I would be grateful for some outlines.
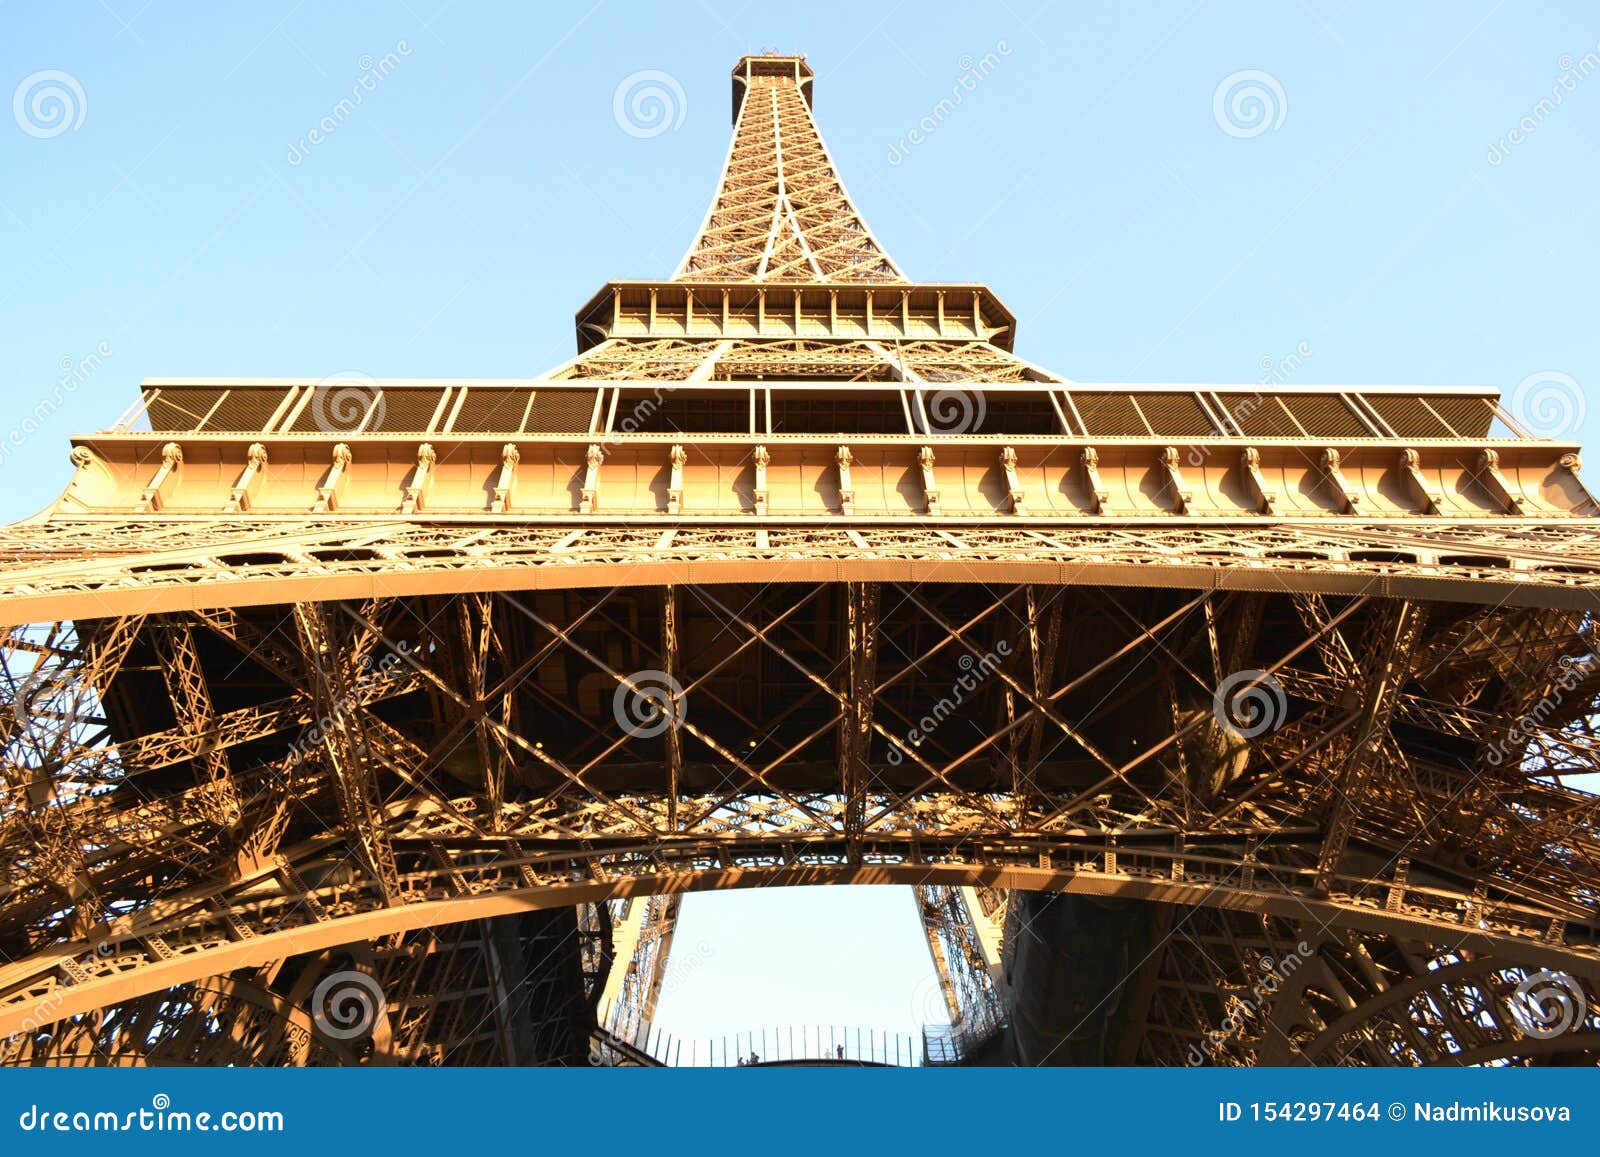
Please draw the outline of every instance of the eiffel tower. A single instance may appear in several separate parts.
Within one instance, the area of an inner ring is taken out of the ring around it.
[[[839,884],[909,885],[936,965],[922,1054],[929,1064],[1592,1064],[1600,1054],[1600,860],[1595,797],[1570,780],[1600,770],[1592,721],[1600,680],[1600,509],[1581,483],[1578,445],[1532,436],[1488,389],[1078,384],[1017,356],[1015,318],[985,285],[909,281],[852,204],[812,118],[813,72],[800,56],[742,58],[733,73],[734,136],[710,212],[671,279],[608,283],[577,312],[577,355],[530,380],[150,380],[116,426],[71,438],[71,481],[40,516],[0,530],[5,607],[0,926],[0,1060],[12,1065],[660,1063],[652,1027],[684,895],[710,889]]]

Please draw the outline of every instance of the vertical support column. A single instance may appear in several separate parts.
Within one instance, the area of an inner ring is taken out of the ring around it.
[[[1427,616],[1427,608],[1405,600],[1395,604],[1383,631],[1370,643],[1365,660],[1352,672],[1358,685],[1350,689],[1361,697],[1361,713],[1350,744],[1336,774],[1317,867],[1315,888],[1324,895],[1329,891],[1374,774],[1381,765],[1386,741],[1390,739],[1389,722],[1398,697],[1409,677],[1412,656]]]
[[[1192,491],[1187,487],[1180,468],[1178,452],[1175,447],[1167,447],[1162,452],[1158,460],[1158,464],[1165,474],[1168,486],[1174,496],[1177,514],[1187,514],[1191,512],[1193,501]]]
[[[517,444],[508,442],[502,448],[500,473],[492,492],[491,513],[507,513],[510,509],[515,480],[515,472],[520,459],[520,452]]]
[[[600,468],[605,455],[598,444],[592,444],[587,448],[585,457],[586,465],[585,476],[580,498],[579,514],[595,513],[597,509]]]
[[[770,453],[764,445],[758,445],[753,452],[755,479],[753,498],[756,517],[766,517],[768,506],[768,481],[767,472],[770,461]]]
[[[437,456],[431,444],[425,442],[418,448],[417,460],[410,483],[405,489],[402,513],[411,514],[422,510],[424,503],[424,495],[430,481],[432,469],[436,462]]]
[[[1261,458],[1259,450],[1253,447],[1248,447],[1241,453],[1241,469],[1245,474],[1254,492],[1258,513],[1269,515],[1275,514],[1276,493],[1268,489],[1260,468]]]
[[[1357,514],[1360,495],[1350,486],[1341,469],[1341,454],[1337,449],[1329,447],[1324,449],[1321,456],[1321,463],[1324,474],[1339,501],[1339,512],[1346,514]]]
[[[932,446],[923,446],[919,452],[918,457],[926,503],[926,512],[930,515],[938,515],[940,511],[940,495],[934,472],[935,455]]]
[[[360,724],[358,703],[346,665],[349,654],[339,649],[321,603],[298,603],[294,605],[294,620],[312,679],[312,696],[323,732],[322,752],[331,767],[346,829],[367,870],[372,874],[387,902],[394,903],[399,894],[398,870],[393,849],[385,830],[371,753]]]
[[[162,447],[162,464],[143,491],[136,509],[139,513],[160,512],[176,486],[180,475],[183,458],[181,446],[175,442],[169,442]]]
[[[1098,468],[1099,464],[1099,457],[1097,449],[1091,445],[1082,450],[1081,459],[1088,485],[1091,507],[1091,513],[1105,517],[1112,513],[1108,491],[1104,484]]]
[[[226,752],[215,746],[210,736],[215,727],[215,709],[189,622],[175,617],[161,621],[162,638],[166,644],[161,670],[178,724],[189,736],[185,754],[196,761],[201,774],[201,806],[208,819],[222,828],[230,828],[239,822],[241,806]]]
[[[247,464],[230,492],[230,498],[223,511],[225,513],[240,513],[249,511],[252,498],[268,460],[267,451],[263,443],[257,442],[250,445],[247,454]]]
[[[1006,477],[1012,511],[1016,515],[1026,515],[1025,494],[1018,477],[1018,457],[1014,448],[1006,445],[1001,452],[1000,461]]]
[[[1500,468],[1500,456],[1497,449],[1485,448],[1480,453],[1477,461],[1480,482],[1500,506],[1502,512],[1508,515],[1519,516],[1525,514],[1521,499],[1513,493]]]
[[[844,798],[844,832],[848,856],[852,864],[861,864],[865,822],[867,776],[876,692],[876,651],[880,588],[877,583],[846,583],[845,587],[846,659],[838,745],[841,792]]]
[[[683,473],[688,457],[682,445],[673,445],[669,453],[670,475],[668,494],[668,514],[677,515],[682,512]]]
[[[952,1026],[952,1038],[957,1060],[986,1041],[1004,1022],[1003,1008],[996,985],[997,970],[1001,969],[1001,928],[985,917],[975,890],[957,887],[921,885],[915,889],[919,915]]]
[[[839,482],[839,490],[842,513],[846,516],[853,516],[854,494],[850,469],[853,462],[853,457],[848,446],[840,446],[837,451],[836,458]]]
[[[681,687],[677,591],[675,586],[669,584],[663,588],[662,625],[662,650],[663,666],[669,688]],[[666,746],[668,780],[667,827],[671,833],[679,829],[679,805],[683,762],[680,727],[673,725],[666,728],[664,735]]]
[[[682,900],[681,895],[659,895],[629,900],[625,914],[614,930],[614,960],[602,992],[601,1009],[608,1009],[608,1027],[617,1038],[642,1049],[662,991]]]
[[[1412,494],[1421,503],[1424,513],[1437,515],[1443,513],[1443,495],[1432,489],[1422,471],[1419,451],[1409,448],[1401,452],[1399,468]]]
[[[339,496],[343,488],[352,458],[350,447],[344,443],[334,445],[332,453],[332,464],[323,482],[317,489],[317,500],[313,507],[313,513],[324,513],[337,511]]]

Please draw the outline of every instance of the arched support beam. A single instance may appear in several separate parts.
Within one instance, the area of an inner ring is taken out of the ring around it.
[[[1600,950],[1589,956],[1562,947],[1340,899],[1292,893],[1276,895],[1193,879],[1160,880],[1082,871],[974,864],[870,864],[855,866],[844,863],[720,868],[547,884],[376,909],[235,940],[208,943],[152,959],[142,953],[109,956],[90,973],[71,962],[95,955],[84,941],[60,945],[9,968],[9,995],[0,1010],[0,1038],[41,1020],[41,1005],[54,1021],[158,990],[304,953],[421,929],[527,911],[643,896],[748,888],[823,885],[974,886],[1125,898],[1157,903],[1257,912],[1386,933],[1411,940],[1449,940],[1460,952],[1505,953],[1522,962],[1559,968],[1600,983]],[[73,967],[82,978],[70,984],[37,984],[53,977],[57,968]]]

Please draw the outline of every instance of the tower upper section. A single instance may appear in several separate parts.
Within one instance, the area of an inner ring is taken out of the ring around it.
[[[879,244],[848,195],[812,118],[812,71],[800,56],[744,56],[733,72],[734,135],[711,208],[672,278],[607,282],[576,314],[577,356],[528,380],[379,381],[358,374],[306,379],[146,380],[139,401],[115,429],[74,439],[76,477],[51,517],[355,517],[428,514],[592,520],[897,519],[1072,521],[1080,519],[1469,520],[1592,519],[1600,510],[1579,480],[1578,445],[1522,429],[1490,388],[1286,386],[1310,348],[1303,344],[1257,385],[1075,383],[1014,353],[1016,319],[984,284],[910,282]]]
[[[813,71],[800,56],[745,56],[733,71],[734,133],[714,200],[673,279],[703,282],[905,282],[904,275],[875,238],[849,196],[811,115]]]

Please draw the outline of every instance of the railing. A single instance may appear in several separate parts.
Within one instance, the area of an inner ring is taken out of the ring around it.
[[[961,1065],[994,1040],[1006,1026],[1004,1020],[995,1015],[979,1016],[956,1025],[928,1025],[922,1029],[922,1065],[932,1067]]]
[[[689,1039],[676,1037],[645,1020],[632,1027],[619,1023],[620,1008],[607,1009],[592,1040],[591,1056],[600,1065],[652,1065],[670,1067],[741,1067],[779,1065],[819,1065],[828,1064],[913,1067],[924,1063],[921,1037],[853,1026],[793,1025],[758,1029],[712,1038]]]

